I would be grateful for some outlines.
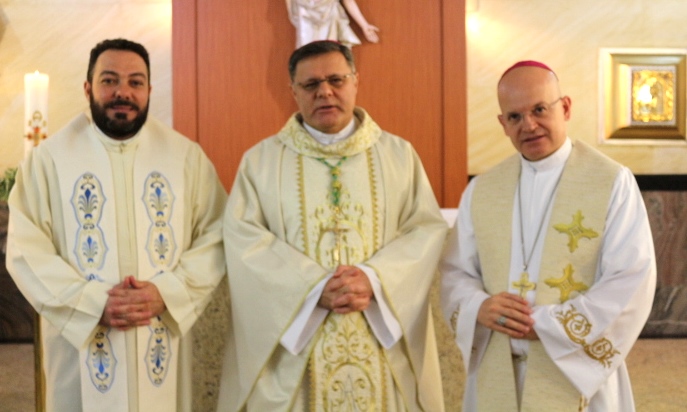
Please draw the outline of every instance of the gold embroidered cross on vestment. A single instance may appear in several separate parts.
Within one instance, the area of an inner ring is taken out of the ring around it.
[[[582,221],[584,218],[580,209],[573,216],[573,222],[569,224],[557,224],[553,226],[558,232],[566,234],[569,236],[569,241],[568,246],[571,253],[575,251],[578,247],[578,241],[582,238],[592,239],[597,237],[600,235],[590,228],[582,227]]]
[[[545,283],[552,288],[558,288],[560,291],[560,299],[561,303],[565,302],[569,299],[572,292],[582,292],[587,290],[590,287],[581,282],[573,281],[573,275],[574,271],[572,265],[568,264],[564,269],[564,275],[560,278],[549,278],[545,280]]]

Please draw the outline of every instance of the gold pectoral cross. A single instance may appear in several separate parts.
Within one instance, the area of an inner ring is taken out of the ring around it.
[[[520,290],[519,294],[521,298],[525,298],[526,293],[536,289],[536,284],[529,281],[529,275],[527,272],[523,272],[519,281],[513,282],[512,286]]]

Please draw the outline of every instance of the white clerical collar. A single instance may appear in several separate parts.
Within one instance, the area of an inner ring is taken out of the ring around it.
[[[536,172],[541,172],[560,167],[565,164],[572,150],[572,142],[568,136],[560,148],[546,158],[536,161],[530,161],[521,156],[521,163],[523,167],[527,166],[532,170]]]
[[[346,139],[352,135],[355,131],[356,127],[355,118],[352,118],[348,125],[341,130],[337,133],[332,134],[324,133],[315,129],[303,121],[303,125],[305,128],[313,138],[323,145],[329,145]]]

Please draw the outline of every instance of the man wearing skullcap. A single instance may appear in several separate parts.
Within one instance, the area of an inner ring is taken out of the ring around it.
[[[534,61],[521,61],[506,70],[498,83],[499,121],[518,153],[470,182],[462,198],[456,222],[448,240],[442,263],[442,308],[453,328],[468,372],[463,411],[635,411],[625,359],[639,335],[652,307],[656,274],[654,250],[645,206],[631,171],[582,142],[570,140],[565,127],[571,115],[571,99],[561,93],[557,76],[547,65]]]

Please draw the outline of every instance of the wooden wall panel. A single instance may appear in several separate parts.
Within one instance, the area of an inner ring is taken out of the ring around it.
[[[380,44],[365,44],[353,48],[360,74],[360,81],[358,103],[367,110],[383,129],[409,140],[419,153],[438,199],[442,197],[442,154],[442,96],[441,4],[437,1],[410,1],[396,2],[393,9],[389,9],[389,3],[376,1],[359,1],[361,10],[368,20],[380,28]]]
[[[468,173],[467,144],[467,50],[465,32],[465,0],[455,1],[443,0],[442,7],[443,81],[443,129],[442,138],[443,142],[442,171],[443,182],[442,191],[442,207],[456,208],[467,182]]]
[[[243,153],[260,140],[277,132],[296,109],[295,103],[290,93],[287,61],[293,46],[294,31],[289,21],[284,2],[269,0],[240,1],[236,0],[198,1],[198,79],[199,140],[214,162],[227,189],[231,187],[236,169]]]
[[[227,190],[231,187],[236,168],[243,152],[258,141],[277,132],[296,109],[288,84],[287,61],[295,42],[295,30],[289,21],[284,2],[271,0],[173,0],[174,102],[175,126],[190,137],[199,141],[215,164]],[[353,48],[360,77],[358,104],[366,109],[382,128],[405,138],[413,144],[422,159],[439,202],[446,207],[455,207],[467,179],[465,155],[465,69],[464,0],[436,0],[423,2],[402,0],[390,7],[388,2],[358,1],[361,10],[368,20],[379,27],[381,42],[377,44],[364,43]],[[354,30],[363,38],[356,24],[352,23]]]
[[[172,13],[172,34],[173,38],[172,47],[173,69],[173,123],[176,130],[193,140],[198,141],[197,72],[197,50],[196,46],[197,26],[196,5],[194,1],[178,1],[174,0]]]

